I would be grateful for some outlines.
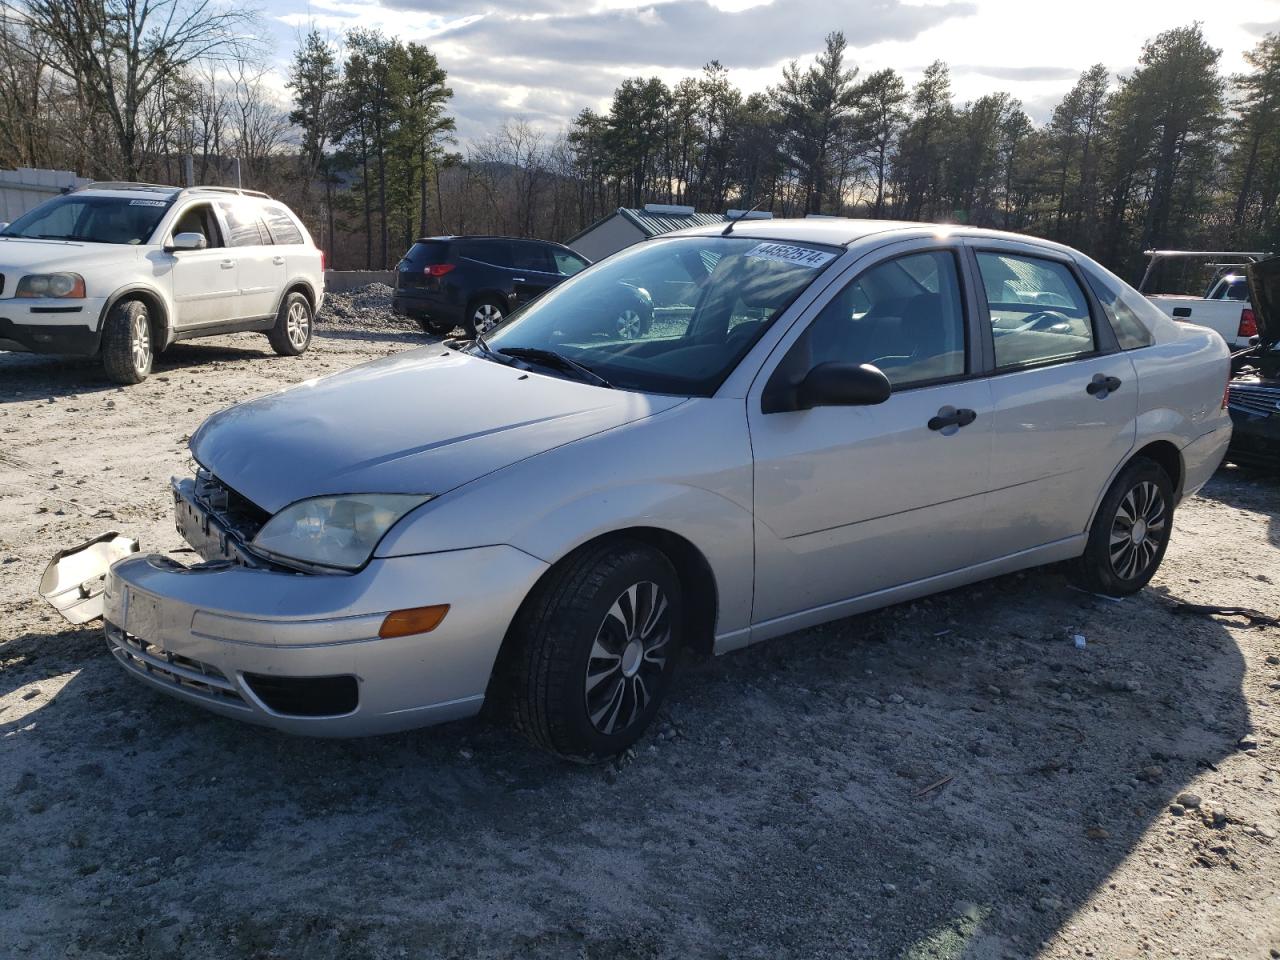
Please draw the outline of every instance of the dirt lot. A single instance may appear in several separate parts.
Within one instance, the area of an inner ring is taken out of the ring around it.
[[[150,550],[176,549],[166,478],[189,469],[184,440],[210,412],[240,399],[424,342],[415,330],[343,300],[305,358],[277,359],[252,335],[173,347],[146,384],[117,390],[90,363],[0,354],[0,957],[394,958],[427,957],[755,958],[1280,957],[1280,631],[1172,613],[1173,599],[1280,610],[1280,482],[1226,470],[1182,510],[1163,571],[1143,595],[1117,603],[1072,591],[1053,570],[1016,576],[773,641],[717,660],[687,663],[657,732],[615,765],[578,769],[539,755],[490,720],[353,743],[299,740],[220,719],[137,685],[109,657],[97,629],[70,629],[34,597],[48,555],[108,528],[131,532]]]

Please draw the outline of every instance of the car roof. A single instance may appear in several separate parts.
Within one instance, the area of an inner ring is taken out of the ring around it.
[[[969,227],[955,224],[828,217],[809,217],[802,219],[748,220],[737,222],[730,236],[773,241],[796,241],[847,247],[869,237],[882,234],[888,239],[908,239],[933,236],[959,236],[1030,243],[1050,249],[1073,253],[1070,248],[1042,238],[993,229]],[[711,236],[723,234],[728,222],[710,226],[685,228],[656,238],[687,236]]]
[[[93,196],[123,199],[140,199],[169,201],[175,198],[180,191],[176,188],[171,190],[166,190],[161,188],[144,190],[140,189],[116,190],[87,187],[73,192],[77,196]]]
[[[417,238],[416,242],[444,242],[464,240],[488,240],[515,241],[539,243],[562,248],[564,244],[539,238],[519,237],[500,235],[436,235]]]

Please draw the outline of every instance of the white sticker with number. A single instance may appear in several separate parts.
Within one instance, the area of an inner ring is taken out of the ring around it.
[[[165,207],[167,202],[157,200],[134,199],[129,202],[129,206]]]
[[[815,269],[823,266],[835,258],[836,254],[783,243],[766,242],[759,244],[745,255],[750,258],[789,263],[811,269]]]

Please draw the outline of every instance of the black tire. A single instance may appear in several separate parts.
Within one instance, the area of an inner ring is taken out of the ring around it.
[[[497,298],[487,297],[472,302],[468,307],[462,325],[468,337],[473,339],[480,333],[486,333],[506,318],[507,312],[507,305]]]
[[[437,321],[427,317],[418,317],[417,321],[423,332],[429,335],[440,337],[447,337],[455,327],[446,321]]]
[[[1174,512],[1173,482],[1160,465],[1144,457],[1137,457],[1124,468],[1103,499],[1091,528],[1085,552],[1070,568],[1070,580],[1083,589],[1112,596],[1123,596],[1135,593],[1147,585],[1161,563],[1171,535]]]
[[[146,305],[139,300],[124,300],[114,305],[109,312],[104,325],[101,344],[101,357],[104,369],[109,379],[118,384],[130,385],[142,382],[151,372],[155,351],[155,334]]]
[[[314,330],[314,320],[310,303],[304,295],[298,292],[291,292],[282,301],[275,324],[266,334],[275,353],[282,356],[298,356],[306,351],[312,339]]]
[[[642,543],[626,540],[586,546],[566,559],[538,585],[513,624],[515,649],[510,690],[515,726],[537,746],[567,759],[591,763],[617,754],[639,740],[667,694],[682,640],[682,593],[675,570],[664,555]]]

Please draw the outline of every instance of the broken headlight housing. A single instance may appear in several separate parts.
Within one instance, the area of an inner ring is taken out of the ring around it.
[[[409,512],[432,498],[426,495],[384,494],[318,496],[300,501],[281,510],[264,525],[253,540],[254,549],[267,556],[310,566],[348,570],[359,569],[368,561],[380,540],[394,524]]]

